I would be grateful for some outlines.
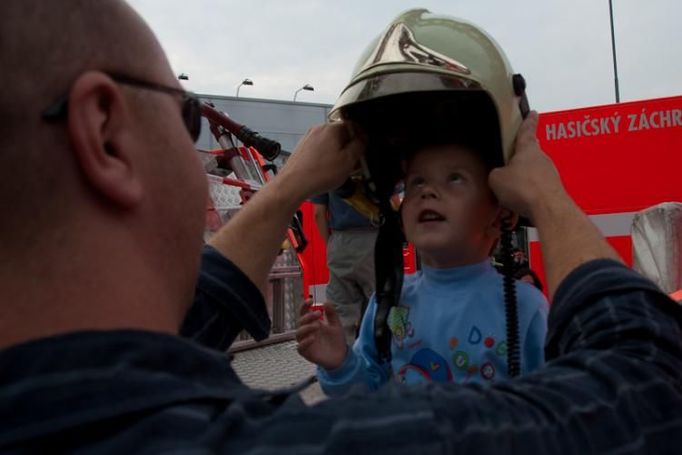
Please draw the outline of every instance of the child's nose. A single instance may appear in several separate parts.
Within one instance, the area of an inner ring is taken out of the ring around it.
[[[421,189],[421,198],[424,199],[433,198],[437,198],[438,196],[437,192],[433,185],[426,183],[424,183]]]

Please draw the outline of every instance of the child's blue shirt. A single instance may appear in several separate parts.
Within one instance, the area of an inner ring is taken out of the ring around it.
[[[390,364],[379,364],[373,332],[377,301],[372,297],[362,322],[359,336],[342,365],[334,370],[317,369],[322,388],[328,395],[337,396],[359,384],[373,391],[393,377],[398,381],[410,384],[425,382],[475,382],[484,383],[507,378],[505,314],[502,277],[487,260],[478,264],[446,269],[423,267],[421,271],[405,277],[399,306],[392,309],[389,318],[389,326],[392,332],[392,360]],[[522,374],[529,372],[544,364],[544,344],[547,327],[548,304],[543,294],[532,285],[516,281]]]

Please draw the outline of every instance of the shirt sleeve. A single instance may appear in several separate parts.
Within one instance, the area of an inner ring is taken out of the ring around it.
[[[378,355],[373,335],[374,319],[376,312],[376,303],[375,296],[371,296],[362,321],[358,337],[355,342],[352,349],[348,350],[347,357],[341,366],[333,370],[327,370],[318,366],[318,379],[323,390],[328,396],[340,396],[346,394],[352,389],[376,390],[390,379],[390,365],[378,363]]]
[[[243,330],[247,331],[257,340],[265,339],[269,335],[271,323],[263,297],[259,290],[242,271],[213,247],[206,245],[203,252],[200,271],[195,291],[194,301],[185,318],[180,330],[181,336],[192,339],[205,346],[220,350],[226,350]]]

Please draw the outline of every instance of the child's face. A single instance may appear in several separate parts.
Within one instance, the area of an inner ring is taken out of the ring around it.
[[[405,182],[405,196],[402,207],[402,218],[406,237],[418,250],[425,264],[434,267],[450,267],[478,262],[487,257],[499,232],[499,227],[496,222],[498,217],[498,208],[487,181],[488,173],[482,161],[466,148],[452,145],[430,147],[420,150],[408,164]]]

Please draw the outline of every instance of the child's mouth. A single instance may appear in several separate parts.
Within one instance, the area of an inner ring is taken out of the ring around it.
[[[419,223],[423,223],[440,222],[445,221],[445,217],[439,213],[435,211],[431,210],[424,210],[419,214],[418,221]]]

